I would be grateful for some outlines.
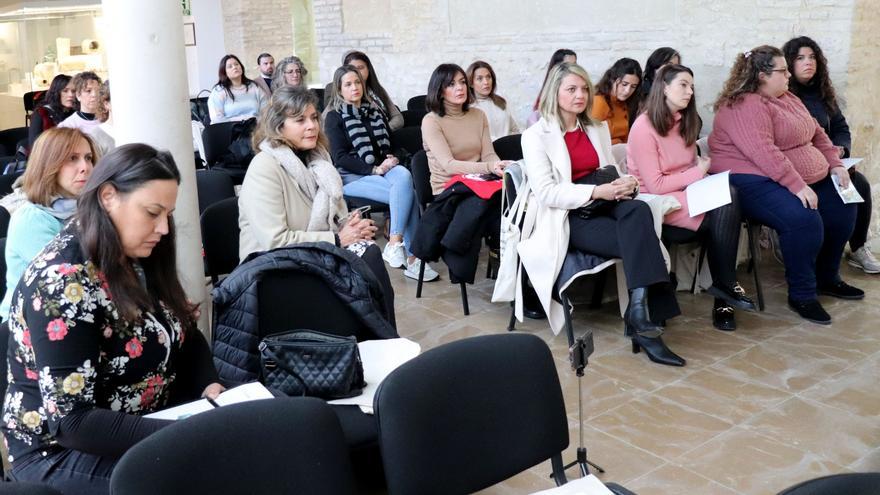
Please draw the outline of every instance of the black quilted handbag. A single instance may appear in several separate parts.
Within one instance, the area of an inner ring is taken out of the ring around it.
[[[355,336],[337,336],[310,330],[295,330],[266,336],[259,345],[264,386],[290,396],[311,396],[329,400],[345,398],[360,395],[365,384],[362,364]]]

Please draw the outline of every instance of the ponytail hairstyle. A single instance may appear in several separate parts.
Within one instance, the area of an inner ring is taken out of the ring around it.
[[[738,54],[728,77],[714,105],[714,110],[718,111],[723,105],[729,107],[738,102],[745,94],[757,92],[760,85],[759,74],[771,75],[775,67],[773,58],[778,57],[784,57],[782,51],[775,47],[767,45],[762,45],[746,52]]]
[[[670,64],[660,69],[645,105],[645,113],[658,134],[665,137],[672,128],[675,122],[674,115],[666,103],[665,88],[670,85],[679,74],[686,73],[693,77],[692,69],[679,64]],[[679,126],[679,131],[687,146],[695,144],[698,138],[702,125],[702,121],[696,108],[696,94],[694,93],[685,109],[681,110],[681,120]]]
[[[122,196],[128,195],[153,180],[172,180],[180,184],[179,171],[170,153],[158,150],[146,144],[134,143],[118,147],[103,157],[95,167],[78,200],[77,215],[80,241],[83,253],[99,271],[122,317],[130,323],[142,321],[144,312],[158,312],[160,302],[180,321],[184,330],[191,331],[196,329],[192,306],[188,301],[177,274],[174,217],[168,217],[168,234],[163,235],[148,257],[139,259],[146,281],[146,288],[142,285],[129,257],[125,254],[120,237],[111,218],[100,200],[100,196],[105,187],[112,187]]]

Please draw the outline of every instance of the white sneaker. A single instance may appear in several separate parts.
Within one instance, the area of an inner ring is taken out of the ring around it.
[[[404,276],[414,280],[418,280],[420,268],[422,261],[417,258],[411,263],[407,262]],[[436,280],[439,278],[439,274],[426,263],[423,278],[424,283]]]
[[[406,255],[404,246],[402,242],[393,243],[389,242],[384,248],[382,256],[386,263],[393,268],[400,268],[405,266],[406,262]]]
[[[861,248],[847,255],[847,261],[851,266],[862,269],[865,273],[872,274],[880,273],[880,261],[878,261],[871,251],[868,250],[866,246],[862,246]]]

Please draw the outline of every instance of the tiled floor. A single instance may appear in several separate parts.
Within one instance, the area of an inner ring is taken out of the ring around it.
[[[739,329],[731,334],[712,329],[710,317],[711,296],[678,293],[683,315],[670,321],[664,338],[670,347],[689,361],[684,369],[654,365],[642,354],[631,354],[614,301],[595,311],[580,305],[575,312],[575,332],[592,329],[597,346],[582,383],[585,396],[585,437],[590,459],[606,469],[600,479],[617,482],[641,494],[773,494],[801,480],[837,472],[880,470],[880,386],[876,383],[880,364],[880,276],[868,276],[844,264],[841,272],[847,281],[866,290],[867,299],[855,302],[821,299],[835,322],[829,327],[803,322],[786,307],[786,294],[781,265],[771,260],[762,263],[767,311],[756,314],[737,313]],[[471,316],[462,316],[458,286],[450,285],[444,264],[436,263],[443,280],[425,285],[423,298],[415,299],[415,282],[404,278],[401,270],[393,272],[399,333],[420,343],[424,350],[464,337],[505,332],[509,314],[508,305],[490,303],[493,281],[484,279],[485,265],[479,270],[477,284],[468,288]],[[566,461],[573,459],[578,436],[577,415],[577,381],[568,364],[565,335],[554,336],[545,320],[517,323],[517,331],[538,335],[546,341],[556,357],[571,427]],[[480,494],[522,494],[551,487],[549,461],[485,491]],[[740,273],[741,283],[753,294],[750,274]],[[578,475],[575,467],[567,471],[570,477]]]

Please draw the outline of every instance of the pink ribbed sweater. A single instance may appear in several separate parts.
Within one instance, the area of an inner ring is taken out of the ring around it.
[[[720,108],[715,116],[713,130],[709,137],[713,173],[728,170],[735,174],[754,174],[769,177],[795,194],[803,189],[806,185],[815,183],[826,177],[831,168],[842,166],[837,150],[825,133],[798,98],[789,91],[777,98],[769,98],[757,93],[748,94],[732,106]]]

